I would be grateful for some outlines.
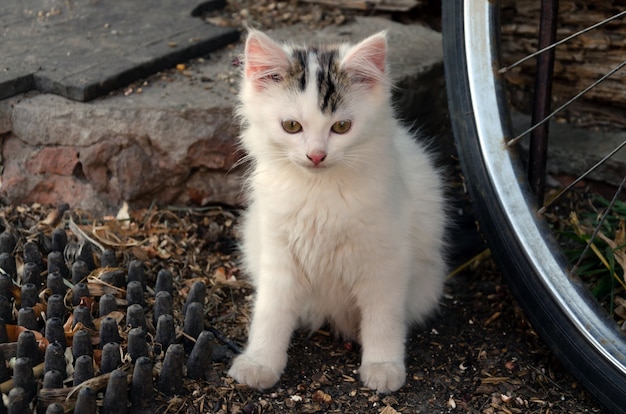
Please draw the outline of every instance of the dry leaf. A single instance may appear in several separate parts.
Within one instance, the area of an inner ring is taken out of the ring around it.
[[[128,202],[124,201],[122,206],[118,212],[116,216],[116,220],[121,221],[128,221],[130,220],[129,207]]]
[[[131,254],[138,260],[146,262],[150,260],[158,255],[151,246],[133,246],[131,249]]]
[[[109,313],[98,318],[94,320],[94,323],[98,329],[101,322],[103,318],[110,317],[114,319],[115,319],[118,324],[121,323],[125,316],[124,312],[118,311],[113,311]]]
[[[76,214],[71,214],[68,223],[70,229],[75,236],[81,241],[88,241],[102,251],[104,250],[104,247],[99,243],[89,234],[89,230],[84,226],[80,226],[76,223],[75,218],[80,222],[80,217],[77,212]]]
[[[386,405],[381,412],[380,410],[380,414],[396,414],[399,412],[394,409],[394,408],[389,405]]]
[[[39,227],[48,227],[53,228],[57,226],[60,222],[63,217],[64,213],[69,209],[69,205],[64,203],[60,205],[54,210],[49,213],[47,217],[38,224]]]
[[[614,312],[615,316],[616,315],[623,320],[626,320],[626,307],[620,305],[620,306],[615,307]]]
[[[481,379],[481,385],[489,384],[494,385],[500,384],[503,383],[510,381],[511,378],[507,377],[486,377]]]
[[[616,261],[622,269],[625,275],[626,273],[626,234],[625,223],[624,219],[621,219],[616,232],[614,240],[612,240],[605,235],[601,232],[598,233],[598,236],[607,243],[612,250]]]
[[[581,236],[585,234],[584,227],[580,225],[578,218],[575,212],[570,213],[570,222],[577,235]],[[606,268],[610,270],[610,266],[607,260],[602,253],[594,243],[591,243],[590,247],[594,253]],[[597,235],[607,243],[614,249],[618,248],[610,245],[614,242],[607,237],[601,232]],[[626,261],[622,254],[619,259],[616,254],[616,259],[622,268],[626,270]],[[626,290],[626,285],[625,280],[619,278],[616,272],[613,272],[613,276]],[[618,233],[622,233],[621,237],[623,238],[623,229],[616,232]],[[619,226],[623,228],[623,220]],[[623,247],[623,243],[619,246]],[[616,238],[619,236],[616,233]]]
[[[31,331],[34,335],[39,347],[42,352],[44,352],[49,344],[48,340],[39,332],[30,330],[18,325],[6,324],[6,329],[9,341],[10,342],[17,342],[20,333],[27,331]]]
[[[328,394],[321,390],[318,390],[313,393],[312,398],[314,401],[324,403],[329,405],[332,401],[332,396]]]

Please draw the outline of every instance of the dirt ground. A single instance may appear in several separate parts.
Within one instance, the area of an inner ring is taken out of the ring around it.
[[[477,266],[450,277],[440,309],[425,326],[414,327],[407,341],[407,384],[391,395],[379,395],[361,386],[357,372],[360,356],[358,345],[336,340],[325,331],[295,333],[291,347],[288,366],[278,385],[263,393],[237,384],[226,375],[232,357],[246,342],[253,291],[237,268],[238,210],[215,206],[198,209],[150,209],[132,212],[126,219],[96,218],[70,209],[61,220],[51,220],[55,210],[34,205],[26,207],[5,207],[0,212],[0,230],[11,232],[19,238],[15,252],[19,275],[24,244],[28,240],[38,242],[45,258],[53,228],[65,228],[71,244],[86,237],[114,251],[123,270],[133,258],[144,261],[147,286],[145,313],[147,320],[152,321],[156,276],[161,269],[169,269],[174,276],[173,313],[181,340],[184,319],[181,310],[193,283],[200,281],[207,285],[204,328],[213,331],[218,337],[213,343],[213,362],[206,372],[206,380],[184,379],[184,393],[171,397],[157,392],[155,413],[432,413],[455,412],[482,413],[595,413],[603,411],[561,366],[529,325],[488,257],[478,260]],[[149,339],[156,385],[164,356],[153,340]],[[126,352],[129,329],[120,321],[122,349]],[[94,298],[98,300],[97,282],[90,278],[89,285]],[[104,391],[106,379],[91,383],[100,392]],[[56,401],[73,402],[64,400],[72,388],[67,386]],[[119,294],[120,311],[125,314],[124,297]],[[155,327],[148,323],[149,338],[153,337]],[[97,265],[102,254],[94,247]],[[90,332],[97,344],[98,332]],[[130,373],[133,367],[127,363],[124,367]],[[46,299],[50,294],[43,291],[41,297]]]

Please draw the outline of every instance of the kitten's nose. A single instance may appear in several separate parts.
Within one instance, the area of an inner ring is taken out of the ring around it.
[[[323,162],[327,155],[326,153],[322,152],[315,152],[310,154],[306,154],[307,158],[315,165],[313,166],[317,166],[322,162]]]

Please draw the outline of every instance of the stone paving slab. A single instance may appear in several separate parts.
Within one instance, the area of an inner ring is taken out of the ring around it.
[[[36,89],[42,92],[57,94],[74,100],[87,101],[121,87],[133,81],[198,56],[202,56],[237,40],[239,35],[236,29],[213,26],[194,16],[223,2],[191,0],[154,0],[142,1],[80,0],[69,2],[57,0],[46,1],[34,0],[2,0],[0,11],[0,99]]]

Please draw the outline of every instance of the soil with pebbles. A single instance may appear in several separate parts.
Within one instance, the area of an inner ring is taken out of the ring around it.
[[[14,310],[8,328],[16,323],[22,299],[19,293],[24,275],[24,246],[36,244],[41,254],[43,269],[48,269],[53,229],[63,229],[69,240],[65,253],[70,269],[81,240],[92,240],[93,269],[84,281],[89,289],[73,301],[78,285],[67,279],[65,334],[70,350],[83,330],[71,320],[76,309],[87,305],[96,328],[86,329],[93,345],[93,379],[74,390],[74,352],[65,352],[68,375],[61,389],[42,389],[42,369],[34,369],[39,390],[38,410],[53,402],[71,407],[77,403],[81,388],[90,388],[93,407],[103,405],[112,374],[102,374],[105,361],[101,344],[99,303],[107,292],[116,298],[113,314],[119,335],[118,366],[129,380],[117,393],[134,402],[131,408],[143,404],[135,395],[151,395],[149,412],[217,413],[413,413],[460,412],[485,413],[545,413],[602,412],[598,406],[565,371],[528,324],[488,257],[478,261],[476,266],[449,278],[440,310],[425,325],[413,328],[407,341],[407,383],[400,391],[387,395],[380,395],[362,386],[357,375],[360,355],[358,344],[339,342],[326,331],[295,333],[289,352],[289,364],[278,385],[263,393],[237,384],[226,375],[232,357],[246,342],[253,291],[237,268],[238,254],[236,250],[238,211],[220,207],[197,209],[137,211],[122,219],[91,217],[83,213],[70,211],[59,217],[54,208],[30,207],[4,207],[0,213],[0,231],[13,234],[18,242],[11,253],[16,260],[14,287],[8,292]],[[165,269],[172,274],[172,306],[170,312],[176,324],[175,342],[184,362],[179,371],[180,385],[163,384],[165,353],[153,324],[159,276]],[[146,284],[142,292],[147,354],[140,360],[132,356],[133,331],[130,314],[128,278],[134,279],[138,260],[142,265]],[[107,273],[100,266],[103,254],[98,246],[104,247],[107,262],[114,257],[124,278],[119,289],[101,283]],[[40,281],[38,332],[48,335],[44,322],[52,289],[47,287],[48,271],[43,270]],[[212,332],[203,344],[213,358],[198,371],[198,356],[192,355],[194,340],[201,332]],[[191,303],[188,296],[195,296],[200,327],[183,316],[183,308]],[[137,365],[147,372],[138,383],[147,384],[148,391],[137,390]],[[9,360],[16,343],[5,343],[0,346]],[[192,292],[199,285],[206,287],[200,296]],[[12,385],[4,382],[3,390],[6,394]],[[97,412],[78,407],[76,412]],[[195,334],[188,325],[196,325]]]
[[[295,333],[290,347],[288,365],[277,387],[261,393],[236,383],[226,375],[232,357],[246,344],[253,290],[238,269],[237,235],[238,210],[222,206],[179,209],[149,209],[113,217],[97,217],[71,210],[62,214],[58,209],[38,206],[3,207],[0,212],[0,231],[14,234],[17,244],[10,254],[16,261],[11,287],[5,294],[11,305],[11,313],[5,316],[8,335],[0,348],[11,363],[5,375],[14,375],[17,350],[17,320],[21,306],[24,269],[24,245],[35,243],[43,259],[36,308],[38,337],[45,335],[46,313],[52,290],[47,287],[49,254],[54,230],[63,229],[70,247],[63,249],[69,269],[80,254],[81,246],[91,244],[93,262],[89,277],[84,280],[88,289],[74,298],[74,291],[84,288],[66,277],[64,329],[69,351],[65,353],[68,376],[60,389],[43,389],[43,366],[34,366],[35,385],[38,389],[37,410],[43,413],[46,405],[56,401],[70,411],[81,395],[85,396],[74,412],[104,412],[108,388],[115,382],[123,406],[128,400],[131,412],[206,413],[434,413],[453,412],[490,413],[602,413],[601,408],[564,369],[532,329],[488,256],[483,256],[471,266],[449,278],[440,309],[425,325],[413,328],[407,340],[407,383],[400,391],[384,396],[363,387],[357,375],[360,356],[358,344],[339,342],[326,331]],[[266,28],[303,22],[313,27],[343,23],[359,12],[303,2],[229,0],[226,8],[205,16],[211,23]],[[183,366],[164,374],[165,351],[154,320],[158,275],[165,269],[172,274],[171,307],[168,311],[176,325],[173,342],[183,349]],[[102,374],[100,302],[106,293],[115,297],[115,323],[120,338],[118,375]],[[74,389],[73,341],[84,335],[83,325],[74,324],[74,309],[86,306],[95,325],[86,331],[94,344],[92,380]],[[135,278],[131,263],[141,262],[145,281],[139,294],[145,319],[147,357],[133,358],[131,340],[136,335],[129,321],[128,278]],[[411,12],[387,15],[412,25],[424,20],[437,27],[438,15],[429,8]],[[205,286],[204,295],[194,298],[200,305],[201,323],[186,320],[183,309],[199,285]],[[213,359],[200,370],[192,354],[195,340],[200,334]],[[124,278],[114,289],[102,268],[104,250],[105,262],[113,255]],[[6,403],[12,384],[8,378],[1,384]],[[169,374],[178,379],[179,384],[161,384]]]

